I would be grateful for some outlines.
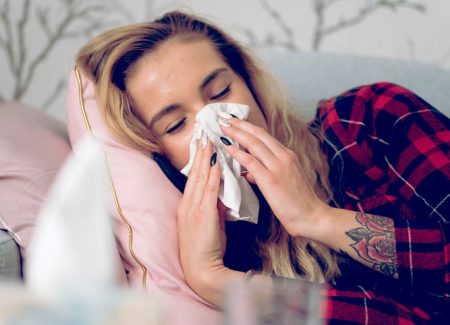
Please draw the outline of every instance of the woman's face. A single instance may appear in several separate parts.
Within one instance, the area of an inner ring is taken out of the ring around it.
[[[245,83],[226,63],[215,49],[207,40],[199,39],[184,40],[176,39],[170,39],[162,44],[154,51],[146,55],[138,61],[134,72],[128,77],[126,87],[128,92],[132,99],[136,112],[159,139],[165,153],[174,166],[180,169],[188,163],[189,157],[189,145],[194,127],[196,114],[207,104],[217,102],[224,102],[245,104],[251,107],[247,121],[267,129],[267,125],[262,113],[255,100]]]

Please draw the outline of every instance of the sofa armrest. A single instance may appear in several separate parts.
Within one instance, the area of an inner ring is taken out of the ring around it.
[[[21,276],[21,261],[19,247],[11,236],[5,231],[0,229],[0,280],[20,280]]]

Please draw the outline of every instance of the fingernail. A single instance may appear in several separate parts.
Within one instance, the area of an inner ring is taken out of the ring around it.
[[[214,152],[211,157],[210,161],[210,165],[213,166],[216,164],[217,158],[217,154],[218,153]]]
[[[207,144],[208,139],[206,135],[206,134],[203,133],[202,136],[201,140],[202,148],[203,149],[205,149]]]
[[[225,121],[219,118],[218,121],[219,124],[225,127],[229,127],[231,124],[227,121]]]
[[[220,112],[219,111],[218,115],[223,118],[225,119],[229,119],[233,116],[227,112],[222,112],[224,111]]]
[[[221,136],[220,139],[222,143],[228,146],[232,144],[231,143],[227,138]]]
[[[197,126],[196,127],[196,128],[194,132],[195,132],[195,136],[196,140],[199,140],[201,137],[203,133],[203,132],[202,128],[201,128]]]

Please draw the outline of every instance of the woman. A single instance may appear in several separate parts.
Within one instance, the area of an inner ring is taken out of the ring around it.
[[[179,12],[170,12],[154,22],[123,27],[102,34],[82,48],[77,59],[77,66],[96,83],[99,103],[109,127],[127,143],[152,154],[165,173],[184,194],[178,210],[180,256],[187,283],[204,299],[219,306],[223,285],[233,279],[266,282],[273,276],[329,283],[327,320],[362,322],[375,315],[380,322],[421,322],[441,319],[449,298],[450,270],[449,194],[450,190],[449,134],[450,120],[411,92],[397,85],[381,83],[354,89],[320,104],[315,120],[307,124],[291,113],[282,91],[244,48],[218,28],[199,18]],[[206,105],[215,102],[241,103],[251,107],[247,121],[228,116],[222,125],[224,149],[248,171],[245,178],[254,185],[262,206],[258,226],[237,222],[224,224],[224,208],[217,199],[220,180],[220,168],[210,142],[203,148],[200,143],[187,181],[178,171],[189,161],[189,146],[197,113]],[[228,144],[232,138],[248,150],[241,150]],[[254,247],[246,252],[241,247]]]

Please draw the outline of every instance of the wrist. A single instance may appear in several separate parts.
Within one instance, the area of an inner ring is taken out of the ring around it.
[[[245,274],[245,272],[236,271],[223,266],[215,268],[209,269],[208,271],[203,273],[203,276],[200,276],[196,282],[196,283],[189,284],[195,292],[204,299],[210,303],[218,307],[221,307],[223,303],[222,301],[224,289],[229,282],[243,281],[242,280]]]
[[[319,218],[314,234],[314,238],[309,238],[327,246],[334,250],[338,251],[342,249],[343,242],[347,242],[345,233],[350,229],[355,228],[354,219],[355,212],[353,211],[340,208],[328,207],[328,209],[324,211],[322,218]]]
[[[352,223],[354,212],[348,210],[332,207],[324,204],[321,208],[304,223],[298,226],[297,236],[315,241],[325,245],[335,250],[339,250],[340,244],[342,240],[341,235],[345,233]]]
[[[299,222],[298,223],[295,228],[295,233],[291,235],[316,241],[321,242],[328,236],[333,235],[333,229],[336,219],[336,211],[331,207],[324,203],[320,208],[317,208],[315,212],[309,215],[308,218],[297,218]]]

